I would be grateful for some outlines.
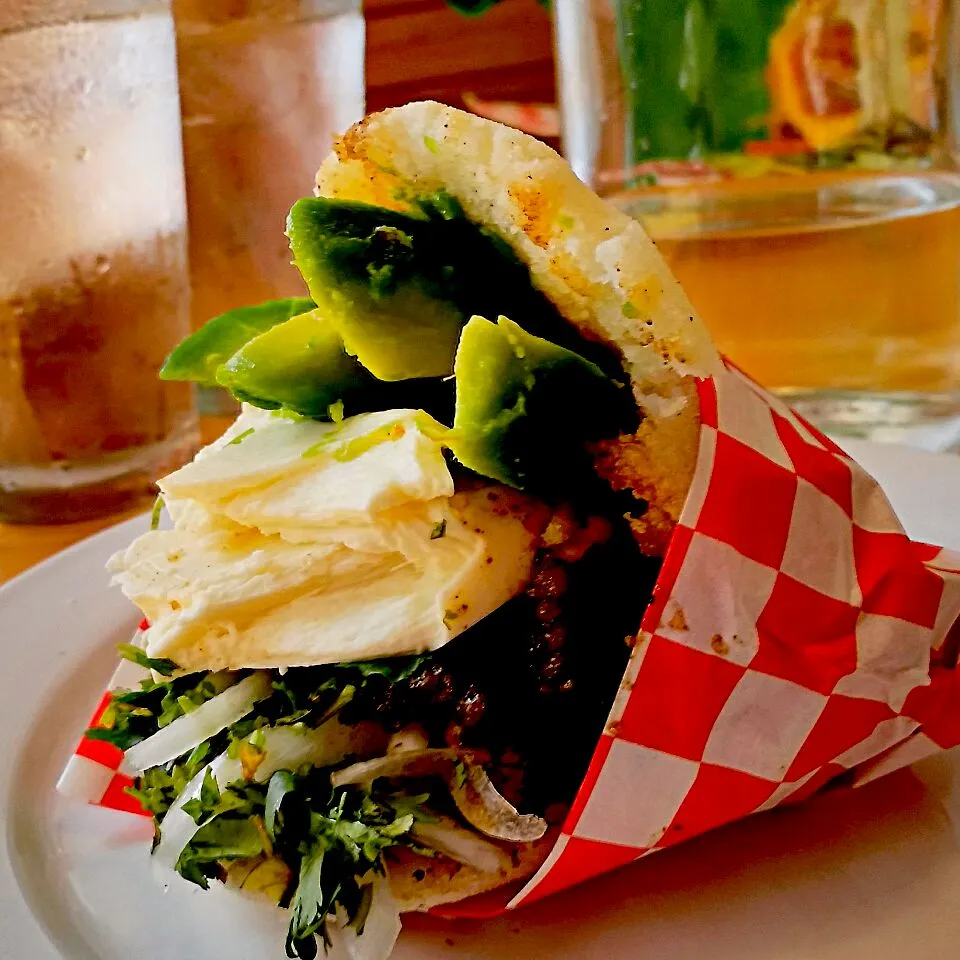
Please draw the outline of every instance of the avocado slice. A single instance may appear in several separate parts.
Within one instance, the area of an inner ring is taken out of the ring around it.
[[[451,450],[463,465],[483,475],[520,489],[531,487],[543,492],[560,491],[578,482],[591,465],[586,443],[633,427],[636,415],[629,388],[605,375],[598,366],[570,350],[533,335],[502,315],[496,324],[476,315],[464,326],[455,360],[456,402]]]
[[[277,325],[314,308],[316,303],[310,298],[301,297],[268,301],[259,305],[242,307],[228,311],[213,318],[175,347],[159,372],[160,379],[174,381],[193,381],[205,386],[215,386],[217,382],[217,369],[250,340]]]
[[[533,286],[528,269],[500,237],[468,220],[456,199],[442,192],[417,198],[412,212],[400,212],[367,204],[322,198],[305,198],[293,204],[286,227],[295,262],[313,298],[337,328],[348,351],[380,380],[449,376],[463,325],[474,315],[499,316],[502,312],[523,317],[526,327],[535,334],[543,333],[599,362],[608,372],[619,375],[619,363],[605,346],[585,342],[545,295]]]
[[[378,378],[386,380],[441,376],[451,373],[452,361],[464,317],[450,295],[444,271],[448,263],[438,247],[438,235],[432,221],[361,203],[309,198],[296,202],[290,212],[287,230],[295,262],[313,295],[335,323],[347,350]]]
[[[239,399],[267,409],[284,407],[306,416],[327,419],[331,405],[344,400],[375,384],[373,377],[354,358],[345,352],[339,333],[318,310],[310,310],[275,326],[246,343],[216,371],[216,381]]]

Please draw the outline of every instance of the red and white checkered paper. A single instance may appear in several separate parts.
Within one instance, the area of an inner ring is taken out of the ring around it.
[[[960,620],[960,555],[908,540],[878,485],[834,444],[731,366],[699,385],[702,425],[696,473],[611,715],[556,845],[538,873],[526,883],[445,908],[446,915],[487,916],[519,906],[757,811],[804,799],[841,773],[860,784],[960,742]],[[60,782],[62,790],[102,805],[137,812],[123,788],[130,782],[119,770],[121,753],[108,745],[84,739]]]

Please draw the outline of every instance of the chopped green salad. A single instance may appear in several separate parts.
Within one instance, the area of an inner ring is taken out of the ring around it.
[[[131,793],[156,820],[156,845],[182,877],[206,889],[210,879],[228,879],[235,865],[250,876],[254,864],[279,863],[284,879],[277,902],[290,908],[287,956],[312,959],[317,953],[316,936],[330,944],[329,918],[338,916],[361,933],[374,895],[374,879],[383,873],[382,852],[399,845],[431,857],[437,852],[417,839],[413,829],[417,822],[436,824],[440,818],[430,810],[431,792],[401,792],[379,780],[335,788],[331,784],[331,769],[343,769],[360,755],[387,746],[384,733],[346,727],[338,720],[345,707],[363,693],[371,678],[392,682],[407,679],[423,667],[424,658],[413,657],[266,673],[245,671],[171,677],[171,662],[148,658],[138,647],[126,643],[117,648],[120,655],[154,672],[137,689],[115,692],[105,714],[86,736],[118,745],[136,763],[135,747],[148,748],[164,730],[178,732],[177,755],[140,771]],[[232,713],[242,715],[228,722],[201,714],[200,708],[255,677],[270,678],[258,702],[251,691]],[[173,849],[163,850],[168,816],[189,820],[188,829],[178,828]]]

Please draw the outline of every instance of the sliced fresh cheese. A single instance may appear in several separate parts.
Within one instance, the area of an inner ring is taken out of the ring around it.
[[[224,514],[243,526],[253,526],[267,533],[277,533],[301,540],[303,531],[335,525],[365,523],[372,514],[454,494],[454,486],[439,443],[415,429],[409,429],[401,422],[402,433],[397,439],[374,444],[362,455],[343,460],[325,456],[322,469],[295,473],[272,484],[269,498],[254,490],[235,496],[224,509]]]
[[[210,504],[220,503],[238,494],[300,475],[317,474],[338,457],[350,457],[351,447],[357,450],[356,460],[392,441],[403,439],[411,429],[421,436],[423,426],[442,434],[444,427],[424,414],[411,410],[393,410],[357,415],[337,424],[290,418],[247,407],[227,433],[214,444],[202,450],[193,461],[157,482],[164,496],[171,499],[187,498]],[[446,472],[441,444],[434,442],[416,449],[423,458],[421,472]]]
[[[206,536],[176,529],[169,531],[153,531],[137,539],[125,552],[112,558],[108,566],[125,593],[138,605],[151,625],[145,636],[149,655],[170,658],[186,670],[219,669],[214,663],[235,663],[237,667],[247,665],[229,655],[230,640],[273,607],[284,604],[305,593],[322,592],[342,583],[385,575],[403,560],[394,554],[353,551],[340,545],[322,544],[292,545],[245,530],[239,537],[210,534]]]
[[[518,593],[527,582],[542,519],[536,503],[509,489],[491,485],[456,493],[442,450],[442,427],[418,411],[396,410],[350,418],[338,426],[245,412],[224,438],[202,451],[195,461],[160,482],[175,528],[147,533],[109,561],[115,580],[151,621],[145,640],[149,656],[170,658],[185,671],[296,666],[417,653],[442,646]]]

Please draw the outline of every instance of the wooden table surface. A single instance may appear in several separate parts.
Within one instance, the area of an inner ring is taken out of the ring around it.
[[[49,525],[12,525],[0,524],[0,585],[42,560],[99,531],[150,509],[150,499],[145,499],[143,503],[124,512],[78,523]],[[211,417],[203,419],[201,428],[202,438],[205,444],[220,435],[230,422],[230,418]]]

